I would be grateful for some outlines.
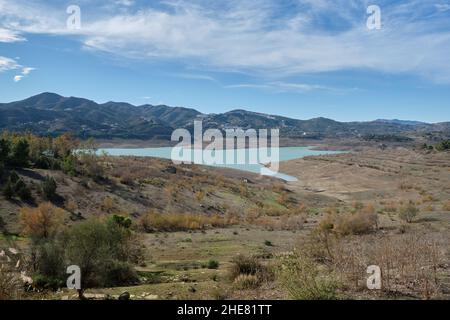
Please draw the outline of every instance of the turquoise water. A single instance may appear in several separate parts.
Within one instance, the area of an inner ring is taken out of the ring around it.
[[[276,177],[286,181],[296,181],[296,178],[279,172],[275,172],[265,168],[263,164],[268,163],[271,156],[275,156],[270,153],[270,148],[266,149],[261,148],[260,150],[254,149],[243,149],[222,151],[200,150],[175,150],[181,152],[176,152],[174,159],[180,161],[188,159],[192,159],[192,163],[230,168],[240,170]],[[109,148],[97,150],[100,153],[106,153],[112,156],[128,156],[153,157],[167,159],[172,159],[173,147],[159,147],[157,148]],[[279,151],[279,161],[285,161],[311,156],[326,155],[343,153],[340,151],[324,151],[314,150],[310,147],[282,147],[278,149]],[[237,159],[239,151],[245,160],[238,163]],[[216,157],[215,163],[205,161],[205,159],[211,157]],[[252,161],[250,155],[254,157]],[[234,162],[232,160],[234,155]]]

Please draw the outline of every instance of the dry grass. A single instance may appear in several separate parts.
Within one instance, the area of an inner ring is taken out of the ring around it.
[[[153,211],[150,211],[143,216],[140,220],[140,226],[147,232],[165,231],[168,232],[180,231],[197,230],[201,230],[209,228],[223,228],[235,224],[234,218],[229,216],[223,217],[225,216],[213,215],[209,216],[196,214],[178,214],[172,213],[164,214]]]
[[[447,202],[443,204],[443,210],[446,211],[450,211],[450,200],[448,201]]]
[[[17,274],[12,272],[9,268],[2,264],[0,264],[0,300],[6,300],[19,299],[21,290],[23,284],[21,282]]]
[[[413,296],[417,298],[428,299],[439,297],[442,275],[445,271],[445,258],[448,250],[446,246],[448,239],[439,234],[431,234],[423,235],[413,234],[393,235],[381,237],[376,235],[358,236],[344,238],[331,235],[324,237],[317,234],[312,234],[299,244],[299,248],[315,260],[330,268],[336,275],[341,285],[341,289],[354,298],[355,292],[367,291],[366,282],[368,276],[366,272],[368,266],[375,265],[381,267],[382,277],[382,290],[387,295],[395,293],[401,296]],[[368,290],[367,294],[375,293]]]
[[[289,294],[291,298],[298,300],[332,300],[337,298],[337,290],[338,284],[334,277],[327,268],[324,268],[318,263],[312,259],[308,252],[301,250],[279,256],[278,280]]]
[[[354,210],[358,210],[353,213],[339,213],[336,211],[328,211],[327,215],[321,220],[318,227],[323,230],[329,230],[339,235],[362,234],[372,232],[377,228],[378,218],[373,205],[369,205],[363,206],[354,206]]]
[[[236,281],[240,276],[249,276],[257,278],[257,283],[260,284],[264,282],[272,281],[274,278],[274,273],[271,267],[264,264],[256,256],[238,255],[233,258],[231,265],[229,269],[229,277],[232,281]],[[251,279],[247,277],[246,279],[242,278],[240,281],[244,282]]]
[[[260,282],[257,276],[256,275],[246,274],[240,274],[233,280],[233,285],[236,289],[241,290],[249,290],[258,288],[260,286]]]

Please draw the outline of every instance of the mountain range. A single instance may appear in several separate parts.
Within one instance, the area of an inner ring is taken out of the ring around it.
[[[169,140],[173,130],[177,128],[186,128],[192,130],[194,119],[202,119],[204,128],[217,128],[222,129],[233,128],[252,129],[271,128],[279,128],[282,136],[294,138],[356,137],[375,135],[400,135],[423,134],[434,132],[450,132],[450,122],[431,124],[417,121],[389,120],[382,119],[366,122],[340,122],[325,118],[316,118],[308,120],[301,120],[285,117],[241,110],[235,110],[219,114],[203,114],[194,109],[161,105],[146,105],[136,106],[122,102],[109,102],[100,104],[88,99],[73,97],[65,97],[52,93],[42,93],[20,101],[5,103],[0,103],[0,130],[7,130],[23,132],[29,131],[41,135],[56,135],[66,132],[71,132],[77,136],[83,138],[91,137],[105,139],[121,138],[126,139],[148,139]]]

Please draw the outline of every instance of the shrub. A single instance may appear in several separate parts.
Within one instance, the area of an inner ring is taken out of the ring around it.
[[[130,228],[132,224],[132,220],[130,218],[119,215],[114,215],[110,218],[111,220],[111,221],[122,227],[126,229]]]
[[[233,222],[221,216],[217,215],[208,216],[204,215],[186,214],[163,214],[152,211],[150,211],[143,216],[140,220],[140,224],[144,231],[148,232],[163,231],[170,232],[192,230],[200,230],[212,227],[224,227],[229,225]]]
[[[0,300],[11,300],[18,299],[20,295],[22,284],[19,278],[16,273],[12,272],[6,265],[0,264]]]
[[[376,228],[378,221],[378,216],[374,211],[373,207],[366,207],[366,209],[362,208],[358,212],[347,214],[342,214],[334,213],[326,215],[321,221],[318,226],[319,229],[324,230],[332,231],[340,235],[361,234],[367,233],[372,231]]]
[[[208,269],[218,269],[219,265],[219,262],[216,260],[211,259],[211,260],[208,261],[207,265],[206,265]]]
[[[35,208],[22,208],[20,211],[20,221],[23,227],[23,232],[27,235],[35,239],[35,240],[46,239],[52,236],[61,229],[64,219],[64,212],[63,210],[53,206],[51,203],[44,203]]]
[[[359,212],[354,214],[342,215],[336,220],[334,229],[337,233],[342,235],[357,234],[361,234],[368,233],[372,231],[376,228],[377,222],[377,217],[376,213]]]
[[[407,222],[407,223],[411,223],[417,215],[419,213],[419,209],[411,202],[409,202],[409,204],[402,208],[401,209],[399,214],[399,218]]]
[[[231,280],[235,280],[239,275],[249,275],[256,276],[260,283],[264,281],[269,281],[273,280],[274,275],[273,270],[269,267],[263,264],[257,257],[253,256],[238,255],[233,258],[231,266],[229,270],[229,276]]]
[[[46,200],[50,200],[54,198],[56,196],[56,192],[57,186],[56,182],[54,179],[54,178],[47,176],[43,182],[41,183],[41,187],[42,193]]]
[[[106,211],[107,212],[111,212],[114,208],[115,206],[114,199],[108,196],[104,198],[102,202],[102,209]]]
[[[48,277],[44,275],[40,274],[36,274],[33,278],[33,287],[39,290],[50,290],[55,291],[64,286],[64,282],[62,278],[58,279],[59,278]]]
[[[273,243],[271,241],[267,240],[264,241],[265,246],[273,246]]]
[[[38,243],[35,242],[33,263],[36,273],[33,279],[36,286],[41,289],[49,289],[56,290],[64,284],[64,278],[66,278],[65,272],[66,264],[65,266],[64,247],[65,244],[63,239],[58,238],[51,241],[47,239]]]
[[[32,198],[31,191],[24,181],[21,179],[18,180],[20,181],[17,181],[14,187],[14,192],[21,200],[26,201],[31,199]]]
[[[77,172],[76,167],[76,159],[73,155],[69,155],[65,157],[64,157],[61,163],[61,168],[63,172],[72,176],[75,176]]]
[[[66,210],[72,213],[74,213],[77,209],[78,211],[78,205],[76,201],[72,200],[68,200],[67,202],[66,200],[65,206]]]
[[[441,142],[435,147],[437,149],[435,150],[441,151],[445,151],[450,150],[450,140],[445,140]]]
[[[109,287],[137,284],[139,282],[139,278],[137,273],[131,264],[127,262],[117,261],[113,261],[112,263],[107,265],[107,269],[105,271],[106,275],[105,277],[105,281],[103,285]]]
[[[260,286],[260,282],[257,276],[253,275],[244,274],[240,274],[234,279],[233,284],[234,285],[236,289],[243,290],[248,290],[255,289]]]
[[[337,294],[336,291],[338,286],[336,281],[333,276],[326,272],[320,272],[319,266],[307,255],[296,252],[291,254],[285,255],[280,257],[280,263],[278,271],[278,279],[282,285],[293,299],[302,300],[332,300],[337,298]]]
[[[4,195],[7,199],[11,199],[15,196],[21,197],[20,198],[25,201],[32,199],[31,191],[22,178],[19,177],[15,171],[13,171],[10,175],[2,191]]]
[[[82,288],[85,289],[91,287],[101,287],[112,285],[130,284],[136,282],[137,277],[130,264],[137,262],[141,254],[140,247],[133,246],[138,241],[129,230],[112,221],[106,223],[96,219],[92,219],[75,225],[67,231],[65,238],[65,255],[67,263],[78,265],[82,271],[83,275],[82,280]]]

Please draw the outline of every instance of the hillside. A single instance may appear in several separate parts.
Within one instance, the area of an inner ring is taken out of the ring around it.
[[[169,140],[173,129],[182,128],[192,129],[194,119],[202,119],[204,128],[247,128],[279,128],[283,137],[296,138],[307,138],[320,139],[330,137],[354,137],[358,138],[367,135],[399,135],[422,136],[431,133],[435,133],[427,138],[434,138],[437,132],[439,138],[450,137],[450,122],[431,124],[412,121],[390,120],[379,120],[368,122],[340,122],[325,118],[318,118],[307,120],[302,120],[241,110],[235,110],[221,114],[203,114],[194,109],[161,105],[156,106],[150,105],[135,106],[127,103],[119,102],[110,102],[99,104],[91,100],[73,97],[65,97],[52,93],[43,93],[21,101],[0,104],[0,130],[7,129],[13,131],[24,132],[28,131],[41,135],[56,135],[66,132],[72,132],[77,136],[83,138],[93,137],[103,139],[144,139]]]

